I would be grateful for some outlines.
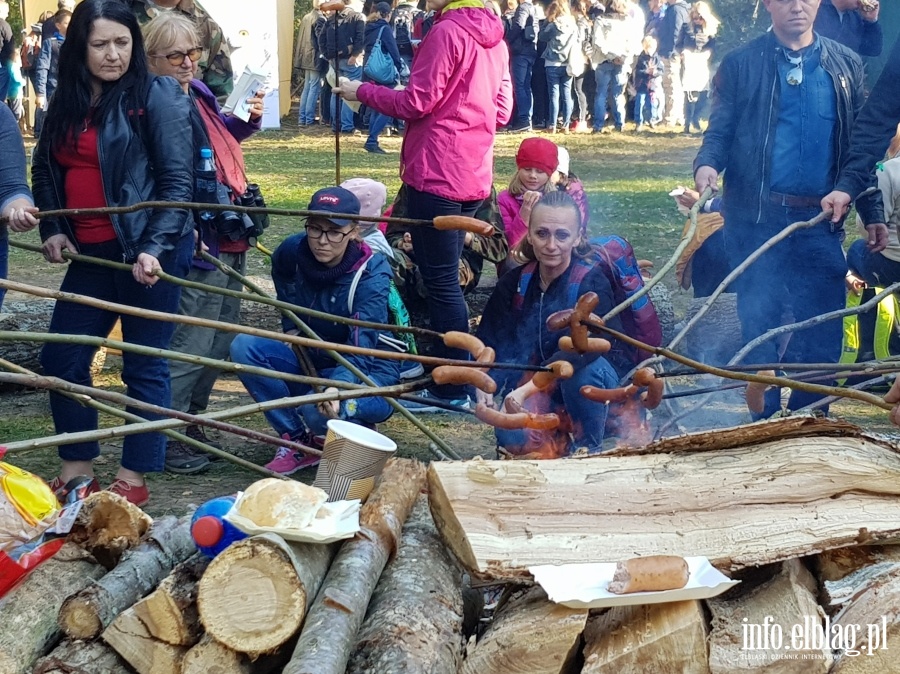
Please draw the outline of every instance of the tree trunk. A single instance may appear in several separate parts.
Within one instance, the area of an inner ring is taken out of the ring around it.
[[[299,628],[327,572],[337,546],[295,543],[287,543],[275,535],[262,535],[236,542],[217,556],[210,564],[198,585],[198,607],[202,623],[211,636],[233,650],[254,656],[275,650],[290,638]]]
[[[127,674],[131,671],[117,653],[101,641],[92,642],[64,640],[57,648],[36,663],[33,674]]]
[[[426,469],[416,460],[393,458],[386,464],[377,487],[360,511],[360,532],[352,539],[343,543],[308,614],[301,634],[290,661],[284,670],[284,674],[343,674],[371,597],[389,559],[399,549],[402,527],[424,486]]]
[[[137,616],[133,608],[129,608],[118,615],[102,634],[102,639],[110,646],[140,674],[181,674],[181,661],[187,649],[183,647],[170,645],[153,638],[142,621]]]
[[[181,674],[247,674],[252,670],[245,656],[230,649],[206,635],[197,644],[188,650],[183,659]]]
[[[0,314],[0,330],[5,331],[28,332],[47,332],[53,308],[55,302],[51,301],[36,300],[25,302],[6,302],[3,307],[4,312]],[[40,362],[40,354],[43,344],[38,342],[16,341],[0,341],[0,358],[4,359],[31,370],[39,372],[43,371]],[[11,388],[19,388],[0,385],[0,390],[7,390]]]
[[[542,588],[536,586],[498,608],[492,623],[461,665],[460,674],[507,674],[511,672],[527,672],[531,674],[565,674],[577,655],[581,635],[586,623],[588,613],[587,609],[572,609],[549,601]]]
[[[191,646],[196,644],[202,633],[196,603],[198,581],[211,560],[200,552],[177,566],[152,593],[134,605],[135,612],[153,637],[167,643],[178,646]]]
[[[109,491],[102,491],[90,495],[85,500],[68,539],[90,552],[96,560],[109,569],[114,568],[125,551],[136,546],[140,543],[152,524],[152,519],[141,510],[122,497]]]
[[[0,674],[18,674],[29,671],[35,660],[46,652],[61,636],[57,620],[60,607],[68,596],[79,591],[104,574],[106,570],[91,559],[76,546],[66,543],[54,557],[42,563],[0,601]]]
[[[428,473],[432,513],[445,541],[465,567],[480,579],[502,581],[531,578],[527,568],[532,565],[622,561],[640,555],[706,556],[717,568],[732,570],[775,562],[864,541],[873,543],[896,537],[900,529],[895,507],[900,490],[900,454],[891,445],[857,433],[857,437],[809,437],[802,440],[772,440],[765,426],[752,426],[727,434],[742,447],[691,450],[690,436],[654,446],[645,451],[592,457],[573,461],[523,461],[433,462]],[[816,425],[825,429],[848,427],[840,424]],[[757,434],[768,440],[761,444],[751,444]],[[775,424],[777,429],[803,426]],[[716,443],[708,436],[707,447]]]
[[[824,674],[832,664],[831,650],[827,646],[808,648],[816,644],[801,639],[795,644],[792,640],[796,626],[809,627],[809,631],[822,626],[821,611],[815,600],[816,583],[813,577],[799,559],[793,559],[782,564],[774,578],[757,585],[746,582],[720,597],[708,600],[707,604],[712,614],[712,625],[709,640],[709,669],[712,674],[749,674],[754,673],[779,674]]]
[[[456,674],[462,654],[463,599],[461,589],[461,573],[439,538],[427,506],[427,499],[423,494],[418,500],[404,527],[397,556],[387,566],[374,592],[347,668],[347,674]]]
[[[190,533],[190,515],[179,519],[167,517],[156,522],[150,531],[149,537],[141,544],[125,553],[118,565],[98,582],[70,597],[63,603],[59,616],[59,624],[67,636],[74,639],[91,639],[97,637],[112,622],[115,617],[157,586],[169,573],[175,564],[181,562],[197,550]]]
[[[833,619],[831,643],[835,650],[842,651],[832,671],[833,674],[892,674],[900,671],[897,652],[900,647],[900,574],[881,575]],[[848,654],[848,646],[850,651],[859,650],[859,655]]]
[[[614,607],[599,615],[591,618],[585,631],[584,666],[580,674],[644,674],[648,672],[678,672],[682,674],[709,674],[707,647],[706,643],[708,630],[702,604],[698,601],[682,601],[670,603]]]

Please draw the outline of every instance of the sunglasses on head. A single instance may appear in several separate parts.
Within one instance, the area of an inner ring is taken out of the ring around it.
[[[196,47],[184,52],[175,51],[165,54],[158,54],[150,55],[154,58],[166,58],[169,63],[174,66],[181,66],[186,58],[190,58],[191,62],[196,63],[201,56],[203,51],[201,47]]]

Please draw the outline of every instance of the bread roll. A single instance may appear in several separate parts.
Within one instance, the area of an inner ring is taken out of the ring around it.
[[[292,480],[283,480],[275,478],[267,478],[251,484],[243,494],[237,505],[237,510],[239,514],[254,522],[257,526],[287,529],[303,529],[310,525],[322,505],[327,501],[328,495],[324,490]]]
[[[607,588],[610,593],[619,594],[660,591],[670,590],[683,588],[687,584],[690,574],[688,564],[684,558],[678,556],[662,555],[656,555],[631,559],[617,564],[613,578]]]

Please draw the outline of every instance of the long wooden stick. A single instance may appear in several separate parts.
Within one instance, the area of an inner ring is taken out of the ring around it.
[[[66,433],[23,441],[8,443],[4,445],[10,453],[19,454],[24,452],[58,445],[118,438],[139,433],[154,432],[183,427],[192,423],[178,418],[150,421],[137,417],[141,421],[126,425],[80,432]],[[375,387],[346,391],[299,396],[243,406],[204,415],[195,415],[200,419],[218,419],[246,415],[278,408],[291,407],[307,404],[315,404],[371,396],[396,395],[409,390],[411,383],[386,387]],[[210,451],[230,461],[238,458],[222,450]],[[305,447],[302,451],[312,454],[321,455],[321,451]],[[80,402],[84,401],[83,395],[75,394],[75,399]]]
[[[616,316],[629,307],[641,298],[648,294],[653,287],[660,282],[665,275],[674,268],[682,253],[692,240],[698,225],[698,212],[713,195],[713,190],[707,187],[689,212],[690,222],[688,229],[682,237],[674,253],[670,258],[649,281],[645,282],[644,286],[639,291],[616,306],[603,316],[603,320],[607,321]]]
[[[723,365],[719,367],[726,370],[743,372],[763,370],[783,370],[787,372],[839,372],[864,373],[888,364],[895,363],[900,367],[900,357],[890,357],[882,360],[851,363],[771,363],[743,365]],[[689,369],[679,370],[675,369],[656,373],[657,378],[693,376],[704,375],[705,373]]]
[[[424,337],[442,339],[444,334],[426,328],[388,324],[360,320],[332,314],[278,300],[265,294],[249,293],[223,288],[185,279],[158,270],[154,273],[160,279],[185,287],[234,298],[244,301],[251,301],[319,319],[348,325],[400,333],[408,333]],[[121,262],[88,256],[64,250],[61,255],[68,260],[94,264],[109,268],[130,271],[133,266]],[[19,241],[10,240],[8,245],[23,250],[41,253],[41,248],[37,245]]]
[[[460,456],[445,442],[426,426],[411,412],[404,407],[397,401],[386,397],[387,402],[431,441],[429,448],[436,457],[442,460],[447,457],[459,460]],[[203,257],[228,276],[238,281],[256,293],[265,295],[265,292],[250,280],[219,260],[207,254]],[[365,384],[373,386],[374,381],[336,350],[325,351],[328,355],[358,378]],[[297,318],[296,323],[301,330],[310,337],[318,341],[320,345],[325,346],[319,335],[304,322]]]
[[[784,377],[777,377],[739,372],[734,372],[707,365],[661,347],[654,347],[635,339],[630,336],[607,327],[603,322],[592,319],[587,319],[582,322],[592,329],[608,334],[616,339],[635,347],[694,368],[700,371],[726,378],[749,382],[761,383],[789,388],[819,395],[831,395],[858,400],[886,410],[892,410],[894,405],[884,402],[880,397],[847,388],[811,384]]]

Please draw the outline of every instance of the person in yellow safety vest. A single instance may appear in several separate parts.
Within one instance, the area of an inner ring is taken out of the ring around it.
[[[850,363],[863,362],[874,359],[884,359],[892,356],[890,343],[895,329],[895,322],[900,310],[896,297],[892,295],[882,300],[878,305],[876,310],[857,315],[844,317],[843,321],[844,333],[841,363]],[[882,287],[867,287],[865,281],[849,272],[846,281],[848,286],[847,308],[854,308],[864,301],[864,292],[873,296],[883,291]]]

